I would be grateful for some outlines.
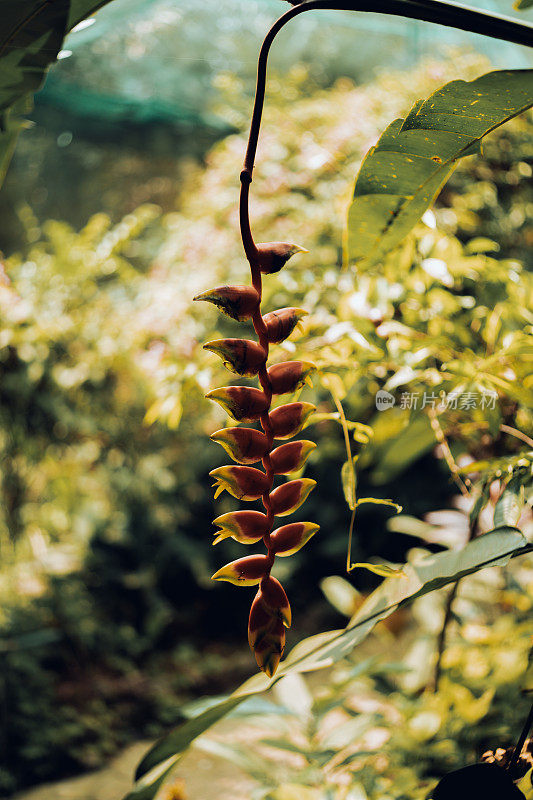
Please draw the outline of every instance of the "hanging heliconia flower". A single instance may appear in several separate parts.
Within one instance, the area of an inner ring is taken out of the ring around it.
[[[214,545],[230,537],[242,544],[264,543],[268,553],[243,557],[224,566],[212,578],[243,586],[259,586],[250,610],[248,639],[259,666],[270,678],[276,671],[285,648],[285,628],[291,625],[290,607],[284,588],[270,573],[276,556],[285,557],[297,552],[318,531],[319,526],[311,522],[299,522],[284,525],[273,530],[275,517],[288,516],[303,503],[316,484],[312,479],[290,480],[274,488],[274,477],[299,471],[316,445],[306,439],[275,445],[274,439],[289,440],[300,432],[316,407],[303,401],[287,403],[271,411],[272,396],[293,393],[309,381],[315,365],[304,361],[282,362],[267,368],[269,345],[282,342],[291,334],[306,313],[302,308],[286,307],[261,315],[262,275],[278,272],[293,254],[306,251],[297,246],[284,243],[255,245],[249,241],[244,244],[252,270],[252,286],[224,286],[202,293],[193,299],[214,303],[223,313],[240,322],[252,318],[258,341],[230,338],[211,341],[203,347],[219,355],[228,369],[241,376],[258,376],[261,388],[230,386],[210,391],[206,397],[219,403],[234,420],[244,423],[260,422],[262,430],[248,427],[227,427],[213,433],[210,438],[219,443],[237,464],[216,468],[210,474],[215,480],[215,498],[224,490],[236,498],[246,501],[262,500],[264,511],[244,510],[220,515],[214,522],[219,529],[215,533]]]

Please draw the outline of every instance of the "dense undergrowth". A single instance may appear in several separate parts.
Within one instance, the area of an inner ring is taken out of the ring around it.
[[[207,473],[222,456],[204,438],[221,424],[222,414],[203,400],[203,394],[228,376],[202,351],[201,342],[236,330],[208,310],[191,308],[191,297],[216,282],[243,282],[246,272],[236,227],[237,172],[244,140],[236,134],[213,148],[205,169],[193,167],[183,185],[179,211],[162,216],[155,206],[143,206],[113,228],[105,215],[95,214],[80,233],[55,220],[40,226],[28,208],[21,209],[29,240],[23,255],[9,259],[0,293],[3,328],[0,337],[0,432],[3,453],[0,515],[2,627],[1,668],[3,762],[0,768],[0,792],[98,764],[130,737],[152,735],[177,719],[183,693],[213,686],[226,644],[245,627],[244,610],[229,588],[207,591],[213,567],[241,553],[228,541],[211,550],[212,501],[206,492]],[[512,456],[525,448],[512,432],[532,430],[531,376],[525,358],[533,288],[524,264],[531,241],[531,118],[519,118],[487,140],[483,158],[467,159],[442,194],[436,208],[384,265],[381,275],[340,272],[342,221],[358,162],[388,121],[447,79],[477,75],[486,67],[477,57],[456,55],[448,64],[428,62],[410,74],[384,75],[366,88],[341,80],[332,89],[306,96],[305,75],[296,69],[282,87],[272,83],[252,206],[259,236],[300,242],[311,250],[299,267],[270,280],[264,306],[299,305],[310,311],[297,344],[299,356],[315,361],[322,371],[303,397],[319,406],[313,432],[321,447],[305,474],[320,481],[321,494],[309,500],[305,512],[323,528],[307,550],[284,565],[283,582],[295,581],[294,607],[309,613],[294,639],[314,630],[321,612],[318,579],[344,569],[348,517],[339,470],[346,457],[335,402],[342,400],[348,418],[374,428],[370,442],[364,427],[355,428],[354,452],[361,450],[358,465],[360,488],[376,497],[392,497],[415,517],[445,506],[454,493],[448,466],[472,459]],[[386,529],[389,509],[358,510],[353,557],[400,561],[414,540]],[[400,393],[449,392],[459,385],[462,392],[497,393],[495,406],[452,409],[432,422],[426,410],[401,408]],[[245,126],[239,111],[239,86],[229,77],[221,79],[231,99],[232,125]],[[382,387],[397,395],[396,408],[377,413],[374,395]],[[360,590],[370,589],[373,577],[355,576]],[[234,508],[230,498],[217,506],[217,515]],[[523,625],[509,608],[509,629]],[[510,707],[504,730],[512,727],[514,710]],[[279,348],[290,357],[292,341]]]

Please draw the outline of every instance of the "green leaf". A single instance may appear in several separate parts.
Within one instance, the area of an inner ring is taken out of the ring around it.
[[[429,450],[436,444],[435,436],[427,416],[420,414],[409,421],[407,425],[400,431],[398,435],[392,438],[380,452],[379,457],[379,462],[372,472],[372,483],[379,485],[388,483]]]
[[[345,461],[341,469],[341,478],[344,496],[350,510],[354,511],[357,501],[356,497],[357,479],[355,465],[359,456],[355,455],[349,460]]]
[[[170,759],[175,759],[180,756],[194,739],[203,733],[220,719],[226,715],[242,701],[245,697],[229,697],[216,704],[192,719],[184,723],[158,742],[151,748],[138,765],[136,772],[136,779],[149,778],[152,771]],[[136,800],[154,795],[135,794],[135,790],[127,796],[128,800]],[[139,790],[154,785],[148,781],[138,788]],[[154,774],[154,782],[158,781],[160,775]],[[167,772],[175,765],[171,763]]]
[[[405,577],[402,569],[392,567],[386,564],[376,564],[369,562],[357,562],[350,564],[349,571],[351,571],[356,568],[363,568],[379,576],[387,578],[390,577]]]
[[[356,505],[358,506],[364,504],[384,505],[395,509],[398,514],[403,510],[402,506],[396,503],[390,499],[369,497],[365,497],[357,500]]]
[[[173,768],[189,744],[246,698],[260,693],[271,687],[285,675],[328,667],[348,654],[369,634],[378,621],[385,618],[398,608],[421,596],[486,567],[505,565],[512,555],[527,547],[527,541],[517,529],[501,528],[470,541],[461,551],[437,553],[404,566],[405,579],[387,578],[367,599],[345,629],[327,632],[310,637],[296,646],[280,666],[275,676],[270,680],[263,674],[254,676],[239,687],[231,696],[193,719],[186,722],[159,741],[142,760],[137,770],[138,784],[124,800],[152,800],[165,777]]]
[[[405,120],[399,119],[393,122],[366,156],[356,179],[345,240],[347,261],[370,267],[380,260],[408,234],[430,204],[453,171],[459,158],[479,151],[481,139],[491,131],[533,105],[533,70],[507,70],[491,72],[471,82],[457,80],[445,85],[426,100],[416,102]]]
[[[2,31],[0,41],[0,183],[4,176],[13,151],[18,131],[23,124],[16,114],[29,110],[33,93],[39,89],[49,66],[56,58],[62,46],[64,38],[69,30],[100,7],[110,0],[56,0],[49,2],[42,0],[5,0],[2,4]]]
[[[521,476],[514,476],[507,484],[496,504],[494,514],[494,526],[496,527],[508,525],[515,526],[520,518],[524,504],[524,492],[522,486]]]
[[[334,608],[347,617],[351,617],[360,603],[360,593],[346,579],[339,576],[329,576],[320,581],[320,587],[327,600]]]
[[[516,10],[521,10],[519,11],[525,10],[533,6],[533,0],[516,0],[516,1],[513,6]]]

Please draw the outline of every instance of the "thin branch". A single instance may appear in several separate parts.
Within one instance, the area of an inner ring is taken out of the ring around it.
[[[512,427],[505,424],[501,424],[500,429],[501,431],[510,435],[522,441],[532,448],[533,448],[533,439],[528,436],[524,433]]]
[[[459,468],[454,458],[443,430],[438,419],[438,416],[434,408],[429,407],[428,412],[431,426],[435,434],[437,440],[441,446],[445,461],[456,484],[463,495],[469,497],[469,487],[472,484],[468,478],[465,483],[461,477]]]
[[[533,726],[533,705],[532,705],[514,750],[511,758],[506,768],[511,774],[515,765],[517,764],[529,732]]]
[[[437,640],[437,656],[433,678],[433,690],[436,694],[438,690],[442,673],[442,660],[445,648],[446,642],[447,629],[452,617],[452,606],[457,595],[460,579],[454,583],[448,594],[445,606],[445,610],[443,624]],[[479,514],[470,519],[468,542],[472,540],[476,533]]]

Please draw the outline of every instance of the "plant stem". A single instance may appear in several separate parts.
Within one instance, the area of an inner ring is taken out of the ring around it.
[[[511,773],[518,761],[530,730],[533,726],[533,705],[532,705],[516,745],[514,749],[513,754],[506,768]]]
[[[444,457],[453,479],[461,492],[464,496],[469,497],[469,491],[467,487],[471,481],[464,482],[460,476],[459,472],[459,468],[453,457],[446,437],[438,419],[438,416],[434,408],[429,407],[428,412],[431,426],[435,434],[437,440],[441,446]]]
[[[443,624],[437,640],[437,656],[433,678],[433,690],[435,694],[438,690],[442,672],[442,660],[446,643],[446,639],[447,629],[452,616],[452,607],[458,591],[460,580],[457,580],[453,585],[447,596]],[[478,514],[470,520],[468,541],[470,542],[474,537],[476,532],[478,520]]]
[[[266,85],[266,76],[268,57],[271,46],[278,32],[292,19],[305,11],[314,10],[340,10],[378,13],[415,19],[451,27],[526,46],[533,47],[533,25],[516,21],[501,15],[488,14],[456,3],[444,2],[440,0],[306,0],[282,15],[274,24],[264,39],[259,56],[255,99],[248,143],[241,180],[247,173],[247,183],[251,183],[260,128]]]

